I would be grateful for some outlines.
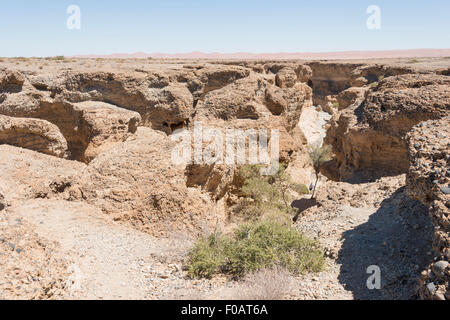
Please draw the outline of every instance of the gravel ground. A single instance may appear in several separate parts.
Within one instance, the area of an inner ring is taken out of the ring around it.
[[[296,224],[297,228],[312,238],[317,238],[326,253],[327,269],[322,273],[295,277],[284,295],[283,299],[411,299],[416,297],[417,281],[421,271],[433,258],[431,247],[433,234],[426,208],[407,197],[401,184],[404,180],[404,176],[361,185],[354,185],[329,181],[323,184],[319,197],[320,206],[308,209]],[[169,239],[158,239],[125,226],[117,224],[92,206],[75,202],[40,200],[32,200],[16,203],[8,209],[8,219],[13,221],[17,219],[33,228],[38,236],[58,244],[58,257],[64,256],[70,259],[65,266],[67,275],[65,292],[58,291],[58,298],[93,299],[232,299],[243,283],[221,276],[208,280],[189,280],[182,268],[183,259],[191,244],[191,239],[185,235],[175,234]],[[370,275],[366,272],[369,265],[378,265],[381,270],[381,290],[367,290],[366,281]],[[372,201],[368,201],[362,206],[354,206],[360,197],[366,197],[364,190],[369,190],[373,194]],[[335,193],[326,191],[332,187]]]

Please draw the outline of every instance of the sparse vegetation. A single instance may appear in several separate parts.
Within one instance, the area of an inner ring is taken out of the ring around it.
[[[334,104],[333,102],[333,106],[335,109],[339,109],[339,104],[340,106],[339,102],[335,102]]]
[[[191,278],[209,278],[218,273],[229,274],[238,277],[258,270],[280,266],[295,274],[321,271],[324,266],[324,258],[315,241],[309,240],[292,227],[276,221],[267,220],[261,222],[245,224],[238,228],[232,236],[220,235],[211,235],[198,241],[190,252],[187,266],[188,274]]]
[[[283,268],[277,266],[270,269],[264,269],[247,275],[242,283],[236,287],[232,289],[232,293],[230,295],[230,299],[243,300],[280,300],[284,298],[286,294],[290,289],[292,284],[292,276],[288,271]]]
[[[254,220],[262,217],[285,221],[291,218],[295,211],[291,204],[294,199],[293,192],[300,194],[308,194],[309,190],[305,185],[294,183],[286,172],[286,165],[280,164],[279,170],[277,174],[272,176],[265,176],[260,173],[261,166],[255,165],[249,165],[242,167],[239,173],[244,182],[241,191],[244,197],[240,199],[239,203],[234,211],[247,219]]]
[[[315,182],[313,191],[311,197],[312,200],[315,196],[317,184],[319,180],[320,176],[319,177],[321,167],[324,163],[330,161],[332,158],[332,151],[331,146],[327,145],[326,146],[314,145],[310,145],[309,148],[309,155],[313,165],[315,172],[316,179]]]
[[[45,60],[56,61],[64,61],[66,60],[65,56],[61,55],[60,56],[48,57],[45,58]]]

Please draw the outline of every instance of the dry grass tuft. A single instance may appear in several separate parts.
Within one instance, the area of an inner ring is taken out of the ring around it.
[[[292,275],[285,269],[281,267],[275,267],[271,269],[264,269],[248,275],[244,279],[243,283],[232,289],[231,295],[230,299],[243,300],[282,300],[290,290],[293,280]]]

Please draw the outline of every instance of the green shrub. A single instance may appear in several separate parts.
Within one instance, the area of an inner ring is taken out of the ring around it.
[[[233,211],[238,214],[250,220],[258,219],[264,215],[273,219],[280,218],[290,218],[296,211],[290,206],[294,198],[292,192],[303,194],[309,194],[309,189],[305,185],[293,183],[289,175],[285,172],[286,168],[285,164],[280,164],[278,173],[274,175],[265,176],[260,173],[262,166],[256,165],[247,165],[241,168],[239,174],[243,181],[243,184],[240,190],[242,198],[239,200],[238,205],[234,207]]]
[[[246,224],[238,228],[233,236],[214,235],[198,240],[190,252],[187,264],[188,275],[192,278],[209,278],[215,274],[221,273],[236,276],[242,276],[247,273],[263,269],[278,266],[284,267],[294,274],[301,274],[309,272],[317,272],[322,270],[324,266],[324,258],[315,241],[309,240],[292,227],[272,220],[267,220],[261,222]]]

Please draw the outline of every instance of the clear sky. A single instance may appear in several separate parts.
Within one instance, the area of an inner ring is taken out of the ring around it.
[[[183,53],[195,51],[228,53],[235,52],[269,53],[282,52],[316,52],[358,50],[384,50],[422,48],[450,48],[450,0],[444,0],[295,0],[146,0],[71,0],[2,0],[0,10],[0,56],[41,56],[146,52]],[[366,25],[367,16],[366,10],[369,5],[378,5],[381,10],[381,30],[369,30]],[[66,11],[71,4],[81,7],[81,30],[69,30],[65,24],[69,16]]]

